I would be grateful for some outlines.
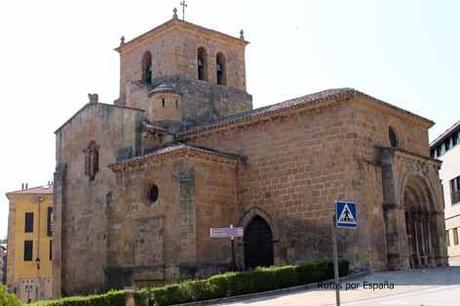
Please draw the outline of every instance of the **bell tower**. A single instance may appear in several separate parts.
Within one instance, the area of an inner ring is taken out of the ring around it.
[[[172,19],[137,37],[127,42],[122,38],[120,45],[116,50],[120,55],[120,97],[115,104],[145,109],[146,119],[152,122],[174,122],[188,126],[205,122],[252,109],[252,96],[246,92],[245,57],[245,48],[248,43],[244,38],[242,30],[239,38],[193,24],[178,18],[175,11]]]

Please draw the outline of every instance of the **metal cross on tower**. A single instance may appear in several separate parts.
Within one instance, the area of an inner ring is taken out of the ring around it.
[[[182,7],[182,11],[183,15],[182,18],[184,21],[185,17],[185,8],[188,7],[188,6],[185,1],[186,0],[184,0],[180,2],[180,4]]]

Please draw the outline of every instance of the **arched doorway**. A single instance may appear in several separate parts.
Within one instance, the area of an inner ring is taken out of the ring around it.
[[[435,204],[429,187],[421,177],[414,176],[409,179],[406,184],[403,195],[405,219],[407,237],[408,241],[409,259],[410,268],[428,267],[437,265],[435,261],[437,250],[439,246],[439,238],[437,228]]]
[[[273,237],[271,229],[267,222],[261,216],[255,216],[249,223],[245,229],[244,236],[244,259],[246,270],[260,266],[270,266],[274,264],[273,255]]]

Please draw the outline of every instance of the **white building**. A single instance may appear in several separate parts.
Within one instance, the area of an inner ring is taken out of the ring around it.
[[[460,228],[460,120],[430,144],[432,157],[442,161],[442,165],[439,174],[442,181],[444,195],[445,209],[445,219],[449,261],[450,264],[459,265],[460,261],[459,226]]]

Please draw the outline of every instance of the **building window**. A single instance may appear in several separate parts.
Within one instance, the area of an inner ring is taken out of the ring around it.
[[[142,59],[142,81],[146,83],[151,84],[152,80],[152,56],[150,52],[148,51],[146,51],[143,56]]]
[[[208,77],[207,76],[207,54],[206,50],[202,47],[201,47],[197,49],[197,71],[198,79],[201,80],[207,81]]]
[[[453,204],[459,202],[460,202],[460,176],[457,176],[457,177],[451,180],[450,179],[451,195],[451,203]]]
[[[113,198],[112,192],[111,191],[107,193],[105,198],[106,200],[106,208],[110,209],[112,208]]]
[[[165,100],[163,97],[161,101],[162,101],[162,106],[164,109],[165,105]]]
[[[459,244],[458,235],[458,228],[454,228],[453,231],[453,233],[454,245],[458,245]]]
[[[31,240],[25,240],[24,243],[24,261],[32,261],[33,255],[33,241]]]
[[[452,144],[452,138],[450,137],[446,139],[443,144],[440,145],[443,146],[444,146],[444,151],[446,152],[451,149],[453,145]]]
[[[26,212],[25,215],[25,231],[26,233],[30,233],[33,232],[34,218],[34,213],[32,212]]]
[[[85,175],[89,176],[90,181],[94,180],[97,173],[99,169],[99,147],[93,140],[89,145],[84,151],[85,155]]]
[[[226,85],[226,73],[225,58],[223,54],[219,52],[216,57],[216,76],[217,84],[224,85]]]
[[[47,210],[47,236],[50,237],[52,236],[53,218],[53,209],[52,207],[48,207]]]
[[[147,200],[149,204],[153,204],[154,203],[158,200],[159,194],[159,190],[157,185],[153,184],[152,184],[148,186],[147,191]]]
[[[389,127],[388,132],[389,141],[391,146],[394,147],[398,147],[399,143],[397,135],[395,131],[392,127]]]
[[[49,259],[51,262],[52,258],[52,244],[53,240],[50,240],[49,243]]]
[[[175,106],[177,110],[178,107],[178,100],[176,99],[175,102]]]
[[[439,156],[440,156],[445,153],[445,148],[443,144],[440,144],[437,149],[438,155]]]
[[[458,132],[457,132],[452,136],[452,140],[453,146],[454,146],[458,144],[460,139],[459,140],[460,133]]]
[[[446,242],[448,247],[450,247],[450,243],[449,230],[447,230],[445,231],[446,235]]]

